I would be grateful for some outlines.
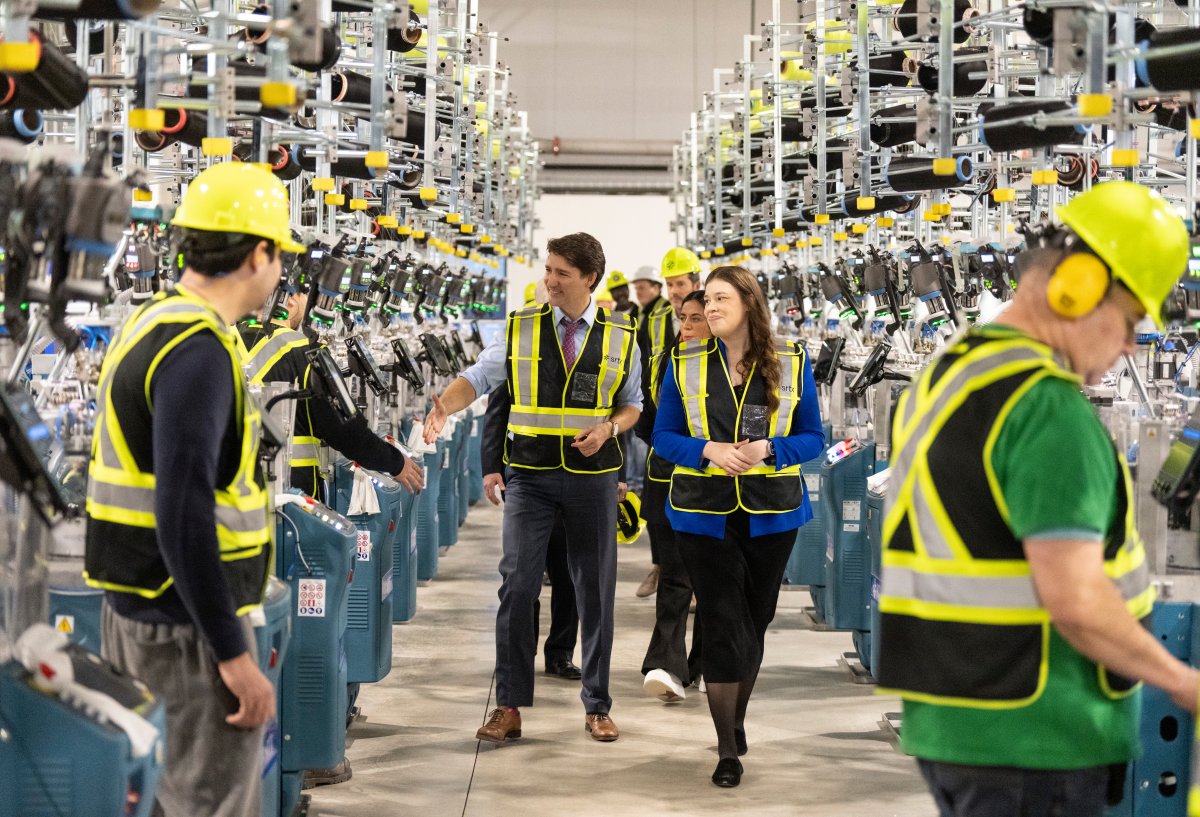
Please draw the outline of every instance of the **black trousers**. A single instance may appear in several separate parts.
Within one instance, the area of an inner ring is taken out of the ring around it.
[[[499,706],[521,707],[534,705],[534,661],[538,645],[533,605],[540,593],[550,537],[557,516],[568,522],[566,542],[569,571],[575,588],[582,638],[582,702],[587,713],[608,713],[612,703],[609,690],[616,582],[616,474],[574,474],[564,470],[536,471],[507,468],[505,477],[506,489],[503,528],[503,553],[500,563],[501,584],[496,626],[497,666],[496,699]]]
[[[668,525],[652,524],[647,525],[652,545],[657,544],[658,562],[660,576],[656,600],[656,619],[649,646],[642,665],[643,676],[654,669],[662,669],[672,674],[686,685],[701,674],[701,627],[699,612],[693,625],[692,650],[689,656],[686,646],[686,635],[690,604],[693,591],[687,568],[679,551],[674,530]]]
[[[544,662],[548,666],[559,661],[572,659],[578,635],[579,621],[574,586],[570,575],[567,556],[566,528],[560,513],[556,517],[547,548],[546,569],[551,583],[550,614],[550,628],[543,647]],[[535,603],[535,626],[540,625],[540,597]]]
[[[762,662],[766,629],[774,617],[784,571],[795,541],[796,529],[752,538],[749,534],[749,514],[739,510],[727,516],[724,539],[676,531],[675,538],[697,597],[697,610],[702,638],[702,669],[706,683],[733,683],[753,678]]]
[[[1105,811],[1109,774],[1108,766],[1069,770],[1038,770],[1003,767],[980,767],[919,760],[919,766],[938,807],[939,817],[1009,817],[1013,815],[1024,817],[1102,817]]]

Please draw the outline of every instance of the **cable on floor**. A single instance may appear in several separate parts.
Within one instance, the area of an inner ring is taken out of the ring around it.
[[[481,748],[482,744],[482,740],[477,739],[477,743],[475,754],[464,800],[464,804],[461,817],[465,817]],[[491,709],[492,696],[495,686],[496,675],[494,671],[490,681],[488,693],[482,724],[486,722]]]

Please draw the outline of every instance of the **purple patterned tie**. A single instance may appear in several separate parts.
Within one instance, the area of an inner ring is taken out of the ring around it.
[[[561,321],[564,327],[564,334],[562,342],[562,348],[567,370],[570,370],[574,364],[577,355],[575,339],[576,331],[583,323],[582,319],[571,321],[564,317]]]

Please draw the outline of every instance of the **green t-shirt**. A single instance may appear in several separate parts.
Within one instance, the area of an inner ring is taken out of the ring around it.
[[[1106,696],[1099,686],[1096,666],[1072,647],[1051,627],[1048,680],[1042,696],[1026,707],[1001,711],[904,701],[901,737],[905,752],[925,759],[963,764],[1049,769],[1082,768],[1128,761],[1138,753],[1139,692],[1115,701]],[[1017,402],[1001,429],[991,461],[1009,512],[1010,527],[1018,539],[1040,536],[1101,539],[1115,519],[1117,470],[1112,444],[1089,402],[1073,384],[1054,376],[1039,381]]]

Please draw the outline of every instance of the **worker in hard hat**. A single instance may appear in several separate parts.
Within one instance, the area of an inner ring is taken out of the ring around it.
[[[630,281],[622,271],[612,271],[606,281],[606,287],[611,295],[614,302],[614,309],[627,314],[636,321],[639,315],[638,304],[631,299]]]
[[[176,289],[158,294],[132,314],[109,347],[102,366],[88,487],[85,575],[91,585],[104,588],[102,652],[115,666],[146,683],[167,708],[167,751],[157,804],[170,817],[222,815],[249,817],[261,814],[262,726],[275,715],[275,689],[259,669],[250,613],[260,607],[272,564],[269,501],[257,462],[262,418],[243,381],[235,321],[261,308],[280,278],[280,253],[305,250],[291,239],[287,190],[271,172],[253,164],[222,163],[201,172],[189,185],[173,219],[184,269]]]
[[[1184,272],[1189,253],[1189,234],[1174,209],[1156,193],[1130,181],[1100,183],[1056,210],[1061,222],[1029,231],[1030,248],[1018,257],[1019,290],[998,324],[974,327],[921,374],[898,402],[882,566],[879,684],[904,698],[902,746],[916,758],[943,817],[1005,814],[1101,816],[1107,792],[1123,788],[1109,773],[1138,755],[1139,681],[1158,687],[1187,712],[1195,713],[1200,686],[1196,670],[1174,658],[1142,624],[1156,597],[1135,523],[1129,470],[1080,386],[1097,383],[1124,353],[1134,352],[1135,326],[1147,315],[1159,322],[1162,305]]]

